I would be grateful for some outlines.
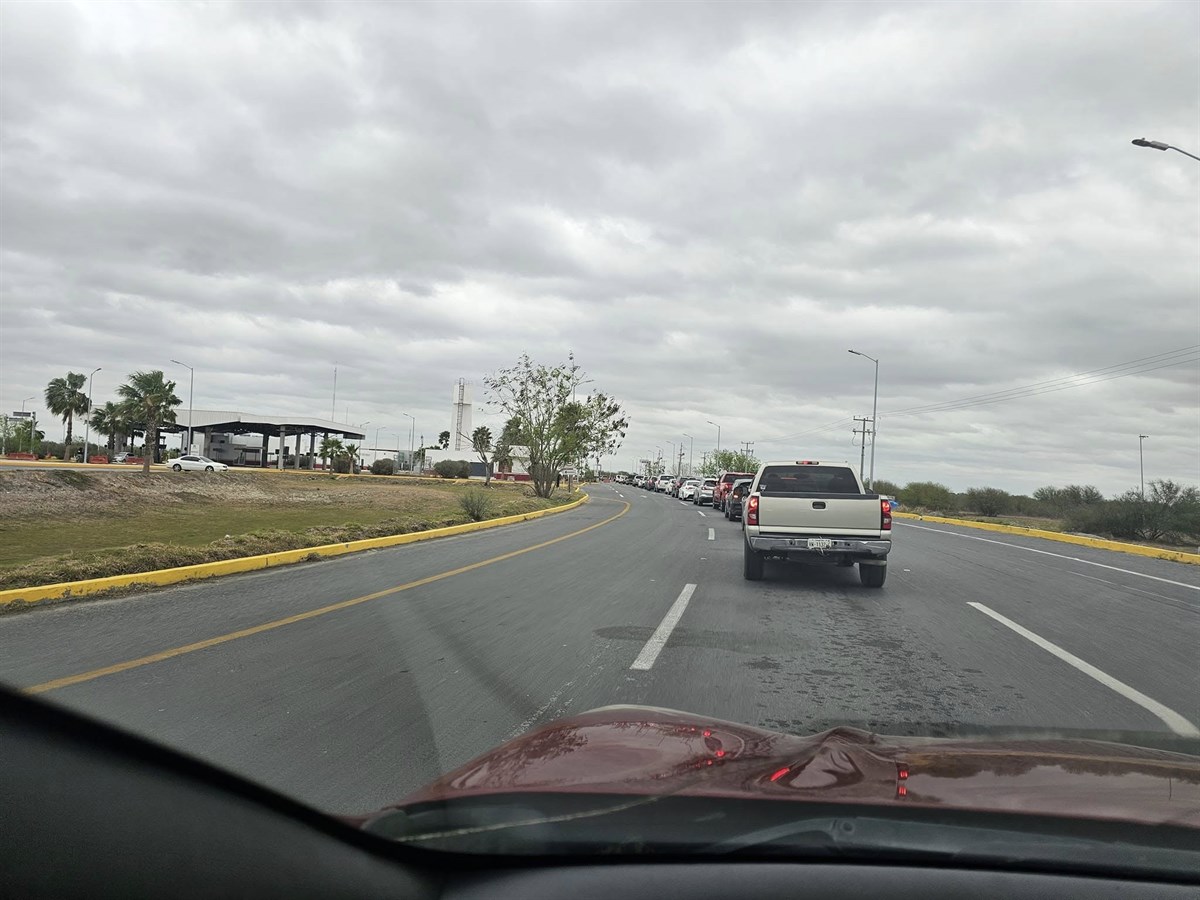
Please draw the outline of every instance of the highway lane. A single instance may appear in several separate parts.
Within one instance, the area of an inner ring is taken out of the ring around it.
[[[26,688],[206,640],[222,642],[49,690],[43,695],[206,758],[326,809],[363,810],[394,800],[443,771],[540,722],[608,703],[648,703],[803,733],[846,722],[901,733],[951,733],[974,729],[1126,730],[1167,734],[1171,726],[1159,716],[969,604],[980,603],[1193,724],[1200,721],[1197,649],[1200,644],[1200,573],[1191,567],[1041,541],[1029,545],[1046,553],[975,540],[966,528],[900,526],[887,584],[879,592],[860,587],[855,570],[771,565],[762,584],[741,579],[741,529],[710,510],[624,486],[597,485],[591,502],[575,511],[509,528],[156,592],[138,597],[38,610],[0,618],[0,679]],[[688,602],[648,669],[631,669],[688,586]],[[474,565],[466,571],[312,615],[317,611]],[[267,629],[222,641],[222,636],[265,625]]]

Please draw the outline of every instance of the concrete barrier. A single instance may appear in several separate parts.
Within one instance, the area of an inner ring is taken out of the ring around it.
[[[894,511],[893,518],[908,519],[954,525],[1002,533],[1027,536],[1111,551],[1196,565],[1200,565],[1200,554],[1145,546],[1093,537],[994,523],[979,522],[934,515],[926,515]]]
[[[391,547],[513,524],[575,509],[589,499],[585,496],[562,506],[504,517],[423,531],[299,549],[161,570],[0,591],[0,609],[21,608],[45,602],[65,600],[138,586],[157,587],[277,567],[314,559],[338,556],[366,550]]]

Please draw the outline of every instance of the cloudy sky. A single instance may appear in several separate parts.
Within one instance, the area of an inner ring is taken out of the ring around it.
[[[1193,3],[433,3],[8,3],[0,4],[0,402],[10,411],[62,373],[96,368],[95,400],[108,399],[128,371],[161,367],[187,387],[174,356],[196,367],[196,407],[329,416],[334,365],[338,367],[337,417],[407,434],[409,412],[427,438],[449,427],[451,383],[465,376],[483,402],[483,376],[524,353],[554,363],[573,350],[594,383],[626,405],[633,423],[616,464],[623,467],[693,435],[696,460],[716,443],[716,421],[725,447],[749,440],[760,457],[857,458],[850,417],[871,413],[873,365],[847,348],[880,357],[878,476],[1027,491],[1045,483],[1094,483],[1110,494],[1138,484],[1138,433],[1146,434],[1146,476],[1200,480],[1200,162],[1129,144],[1142,135],[1200,153],[1200,5]]]

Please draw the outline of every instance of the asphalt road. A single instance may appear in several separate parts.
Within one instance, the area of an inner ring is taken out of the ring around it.
[[[615,702],[658,705],[800,733],[851,723],[887,733],[1132,732],[1168,742],[1200,725],[1200,569],[1186,565],[968,529],[898,520],[887,583],[881,591],[861,588],[855,569],[768,564],[768,580],[754,584],[741,578],[741,529],[714,511],[624,486],[597,485],[581,508],[521,525],[111,600],[51,607],[0,617],[0,679],[207,759],[327,810],[349,812],[378,808],[504,740],[551,719]]]

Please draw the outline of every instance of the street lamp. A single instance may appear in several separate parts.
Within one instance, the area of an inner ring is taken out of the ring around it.
[[[720,451],[721,437],[721,426],[718,424],[710,420],[706,420],[708,424],[712,425],[717,428],[717,444],[716,449],[718,453]]]
[[[673,472],[676,463],[675,446],[675,442],[671,441],[668,441],[671,447],[671,467]]]
[[[690,476],[694,475],[694,438],[687,434],[681,435],[689,439],[689,460],[688,475]]]
[[[1150,148],[1162,151],[1170,150],[1174,150],[1194,159],[1200,161],[1200,157],[1182,149],[1162,142],[1142,138],[1134,139],[1131,143],[1137,146]]]
[[[88,411],[89,415],[85,422],[85,443],[83,457],[83,462],[87,463],[89,459],[90,425],[90,417],[92,405],[92,379],[95,373],[102,369],[98,367],[89,374],[88,381],[89,388],[88,395]]]
[[[870,476],[870,486],[873,490],[874,476],[875,450],[877,430],[877,409],[878,387],[879,360],[858,351],[851,349],[849,353],[871,360],[875,365],[874,391],[873,398],[871,440],[872,438]]]
[[[373,449],[374,455],[374,460],[378,460],[379,435],[382,430],[386,430],[386,426],[378,426],[376,432],[376,436]]]
[[[172,358],[171,362],[175,364],[189,369],[190,374],[189,383],[189,420],[187,434],[187,448],[185,452],[190,454],[192,450],[193,432],[193,399],[194,377],[194,369],[190,366]]]
[[[409,418],[411,422],[410,429],[410,446],[409,469],[411,474],[414,470],[414,452],[413,442],[415,434],[415,417],[406,413],[402,413],[402,415]]]
[[[30,432],[30,448],[29,452],[33,454],[34,433],[36,429],[36,415],[34,415],[31,425]],[[23,420],[25,411],[24,407],[26,402],[36,399],[36,395],[26,398],[21,401],[21,410]]]
[[[1139,434],[1139,462],[1140,484],[1140,496],[1142,501],[1145,502],[1144,485],[1144,465],[1143,442],[1150,435]]]
[[[587,380],[578,381],[573,383],[572,394],[572,402],[575,402],[576,398],[576,390],[579,385],[584,384],[594,383],[595,379],[585,379]]]

